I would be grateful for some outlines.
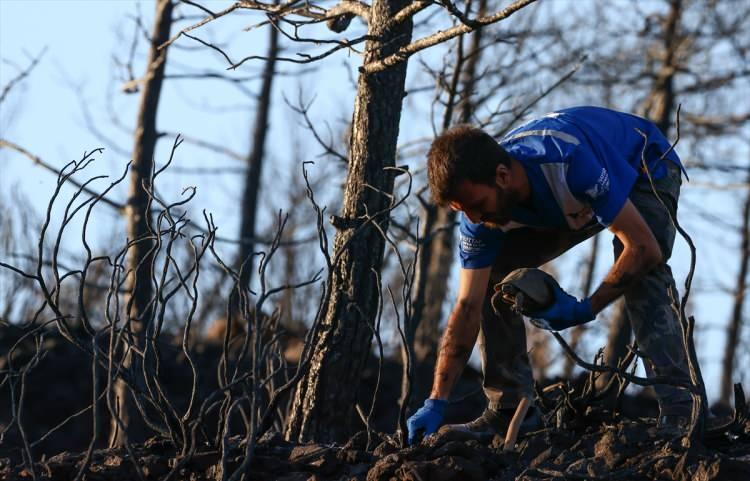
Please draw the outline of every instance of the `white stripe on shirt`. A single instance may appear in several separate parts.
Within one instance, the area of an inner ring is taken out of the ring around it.
[[[591,221],[593,217],[593,212],[590,206],[579,201],[571,192],[568,186],[567,177],[568,163],[546,163],[539,166],[544,175],[553,195],[555,198],[562,212],[569,227],[573,230],[579,230]]]
[[[568,143],[575,145],[579,145],[580,141],[574,136],[565,132],[547,129],[535,130],[524,131],[503,139],[503,142],[509,141],[529,136],[547,136],[554,137]]]

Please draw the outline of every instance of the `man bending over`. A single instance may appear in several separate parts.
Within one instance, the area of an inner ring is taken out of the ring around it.
[[[670,217],[676,215],[682,168],[680,160],[656,125],[636,116],[596,107],[577,107],[554,112],[520,126],[498,142],[480,129],[463,125],[452,128],[435,139],[428,154],[429,185],[436,203],[460,211],[460,271],[458,297],[443,334],[430,399],[408,420],[409,442],[414,442],[418,433],[431,434],[440,426],[448,398],[479,337],[487,407],[481,416],[470,423],[448,426],[480,436],[504,434],[520,400],[532,396],[533,381],[527,353],[524,320],[506,304],[492,308],[493,286],[515,268],[540,266],[607,227],[614,235],[614,264],[591,297],[580,300],[557,288],[554,305],[537,315],[547,328],[558,331],[591,321],[609,304],[624,294],[627,313],[649,375],[662,375],[684,380],[689,378],[681,329],[671,302],[677,291],[668,262],[676,231]],[[689,420],[692,403],[687,390],[661,384],[655,388],[659,403],[661,426],[681,427]],[[649,175],[662,202],[653,192]]]

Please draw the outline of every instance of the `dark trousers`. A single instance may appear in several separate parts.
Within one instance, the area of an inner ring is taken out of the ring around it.
[[[502,306],[499,315],[495,314],[490,303],[494,285],[502,280],[512,270],[523,267],[537,267],[555,258],[577,244],[600,232],[603,228],[597,225],[579,231],[567,232],[525,228],[508,231],[493,268],[483,307],[479,342],[484,378],[484,390],[492,409],[516,407],[521,398],[532,395],[533,379],[526,348],[526,333],[523,319],[506,305]],[[679,168],[670,163],[666,176],[653,182],[665,206],[656,198],[647,179],[639,179],[634,186],[629,197],[651,229],[661,248],[664,257],[663,262],[650,271],[624,294],[626,308],[639,350],[644,354],[647,373],[687,379],[688,373],[685,349],[678,317],[673,307],[673,299],[679,299],[672,273],[667,261],[671,255],[676,232],[669,215],[676,215],[681,180]],[[663,384],[655,387],[663,415],[670,412],[670,406],[682,412],[690,402],[689,392]],[[624,248],[616,237],[613,242],[615,260]]]

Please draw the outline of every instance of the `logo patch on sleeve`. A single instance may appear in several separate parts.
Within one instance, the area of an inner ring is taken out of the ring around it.
[[[464,253],[471,254],[475,254],[480,252],[486,248],[486,244],[480,239],[470,237],[463,235],[460,236],[461,249]]]
[[[595,199],[609,192],[610,188],[610,180],[607,171],[603,168],[597,180],[594,185],[585,191],[586,195],[588,195],[591,199]]]

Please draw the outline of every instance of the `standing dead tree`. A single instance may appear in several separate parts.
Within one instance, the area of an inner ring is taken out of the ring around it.
[[[241,221],[239,236],[241,242],[238,255],[237,263],[240,267],[240,285],[244,286],[249,284],[253,269],[251,260],[255,246],[253,240],[256,236],[258,203],[265,153],[266,140],[268,136],[272,94],[276,62],[279,49],[279,31],[272,27],[269,31],[267,56],[262,73],[262,81],[256,109],[251,140],[251,149],[246,159],[247,167],[244,182],[244,191],[241,206]]]
[[[748,270],[750,263],[750,166],[748,166],[745,197],[743,205],[740,232],[739,266],[734,291],[734,297],[732,311],[728,326],[725,353],[722,362],[722,371],[720,389],[720,402],[729,407],[730,397],[733,392],[733,375],[738,355],[737,349],[740,344],[741,332],[743,325],[743,310],[746,300]]]
[[[167,58],[167,50],[158,48],[169,36],[172,23],[173,0],[159,0],[157,4],[146,71],[143,81],[143,86],[135,131],[129,196],[126,213],[128,236],[133,242],[128,258],[129,276],[127,289],[130,293],[128,304],[129,329],[133,337],[132,346],[144,346],[145,326],[153,316],[154,273],[153,268],[153,230],[150,217],[151,200],[149,195],[154,169],[154,155],[158,138],[156,126],[156,119]],[[123,426],[127,426],[136,409],[124,384],[119,380],[115,392],[117,407]],[[110,446],[122,446],[127,433],[114,419],[110,431]],[[123,368],[138,373],[138,360],[131,349],[122,353],[124,359]],[[138,436],[133,428],[129,434]]]
[[[296,391],[286,431],[287,438],[295,439],[343,440],[349,433],[348,419],[353,411],[359,377],[368,353],[378,308],[379,284],[372,272],[380,272],[385,244],[379,230],[387,231],[395,173],[394,166],[406,72],[406,62],[380,72],[360,75],[352,123],[352,133],[349,150],[349,167],[341,213],[332,219],[338,235],[334,239],[333,251],[336,259],[329,282],[329,295],[321,312],[322,328],[315,342],[312,366]],[[376,62],[408,44],[412,33],[411,17],[390,27],[391,18],[402,8],[406,7],[406,2],[375,0],[370,9],[367,34],[373,38],[366,43],[364,63]]]

